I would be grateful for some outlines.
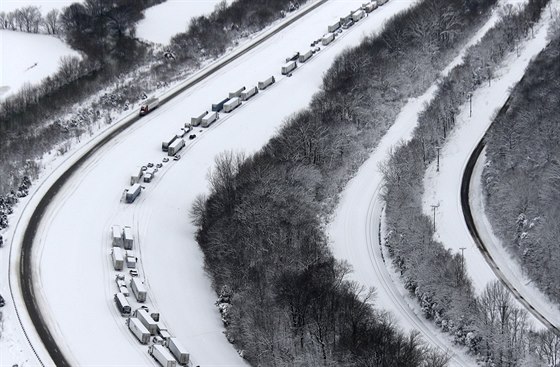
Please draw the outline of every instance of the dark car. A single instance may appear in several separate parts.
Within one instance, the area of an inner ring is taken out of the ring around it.
[[[196,138],[196,134],[192,134],[190,135],[189,136],[190,141],[191,140],[195,138]]]

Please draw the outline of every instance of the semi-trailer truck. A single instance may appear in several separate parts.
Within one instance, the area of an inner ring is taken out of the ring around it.
[[[167,152],[170,145],[177,139],[178,139],[177,135],[173,135],[173,136],[162,142],[162,151]]]
[[[334,33],[327,33],[322,39],[322,44],[325,46],[331,43],[334,39],[335,38]]]
[[[149,347],[148,352],[161,366],[166,367],[176,367],[177,363],[176,361],[167,349],[161,345],[155,344]]]
[[[140,184],[136,183],[126,190],[126,194],[125,198],[127,203],[133,203],[138,196],[139,196],[141,192],[141,188]]]
[[[114,296],[115,303],[118,309],[122,316],[129,316],[131,313],[131,308],[124,294],[122,293],[116,293]]]
[[[143,116],[150,112],[159,106],[159,99],[157,98],[151,98],[142,103],[139,114],[141,116]]]
[[[124,258],[123,251],[120,247],[114,247],[113,246],[111,256],[112,254],[112,262],[115,270],[119,271],[123,269],[124,262]]]
[[[201,122],[205,115],[206,116],[208,113],[208,111],[206,111],[200,115],[196,117],[192,117],[191,120],[191,126],[196,126],[200,125]]]
[[[146,328],[150,333],[152,335],[156,335],[157,331],[157,324],[148,313],[145,309],[139,309],[134,312],[134,316],[139,319]]]
[[[212,111],[219,112],[223,109],[224,104],[229,101],[230,98],[228,97],[219,102],[215,104],[212,104]]]
[[[143,283],[136,277],[132,277],[130,282],[130,286],[134,295],[138,302],[145,302],[147,297],[147,291]]]
[[[129,250],[131,250],[133,247],[134,240],[132,228],[129,226],[125,226],[124,229],[124,242],[123,240],[124,249]]]
[[[286,75],[288,74],[297,68],[297,64],[296,61],[290,61],[282,66],[281,71],[282,75]]]
[[[218,112],[212,112],[207,115],[202,119],[201,124],[202,127],[208,127],[219,118],[219,116]]]
[[[258,93],[258,88],[255,86],[241,93],[240,98],[242,101],[246,101]]]
[[[243,87],[234,92],[230,92],[229,94],[229,98],[231,99],[236,97],[240,97],[240,96],[246,89],[246,87],[244,85]]]
[[[305,53],[301,54],[300,54],[299,58],[299,62],[303,63],[305,62],[312,57],[314,51],[310,50]]]
[[[181,138],[176,140],[168,147],[168,156],[173,156],[179,152],[185,145],[185,141]]]
[[[331,33],[335,31],[340,28],[341,25],[340,20],[334,20],[328,27],[328,32]]]
[[[263,90],[267,88],[269,86],[275,83],[275,79],[274,76],[272,76],[261,82],[258,82],[258,88],[259,90]]]
[[[118,225],[114,225],[111,227],[112,239],[112,246],[115,247],[122,247],[123,245],[123,233],[121,227]]]
[[[229,113],[239,106],[241,105],[241,103],[240,98],[236,97],[231,99],[226,103],[224,104],[223,109],[225,113]]]
[[[150,334],[148,331],[140,321],[136,318],[128,318],[127,321],[128,326],[131,331],[142,344],[148,344],[150,339]]]
[[[177,338],[173,337],[169,339],[168,345],[169,349],[173,355],[181,365],[185,365],[189,363],[189,355],[186,350]]]

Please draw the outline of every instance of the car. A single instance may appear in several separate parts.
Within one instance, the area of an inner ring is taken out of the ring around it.
[[[3,307],[5,305],[5,301],[3,297],[0,295],[0,307]]]
[[[177,161],[182,157],[178,154],[176,154],[173,158],[174,161]]]
[[[315,53],[318,52],[322,49],[320,47],[316,47],[316,48],[312,50],[314,54]]]
[[[147,164],[147,167],[151,168],[152,166],[153,168],[154,164],[150,162],[150,163]]]
[[[195,138],[196,138],[196,134],[192,134],[190,135],[189,136],[190,141],[191,140]]]
[[[160,168],[164,165],[161,163],[157,163],[156,166],[158,168]]]
[[[147,170],[147,166],[142,166],[141,169],[142,171],[146,171]]]
[[[347,29],[354,25],[354,24],[353,20],[349,20],[349,21],[343,24],[342,27],[343,29]]]
[[[124,282],[125,278],[124,274],[117,274],[116,277],[117,282],[119,280],[123,280]]]
[[[132,277],[134,277],[138,276],[138,271],[135,269],[130,269],[129,272]]]
[[[165,157],[164,157],[162,161],[165,163],[169,161],[169,158]]]

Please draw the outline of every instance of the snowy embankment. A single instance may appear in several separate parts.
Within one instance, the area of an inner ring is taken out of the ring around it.
[[[53,36],[20,32],[5,30],[0,30],[0,53],[2,57],[0,72],[0,99],[4,98],[18,91],[24,84],[29,83],[34,84],[39,82],[48,76],[53,74],[58,70],[60,58],[66,56],[80,57],[79,53],[73,50],[61,40]]]
[[[535,286],[532,285],[531,281],[524,273],[518,262],[508,253],[494,233],[490,222],[485,211],[482,177],[483,170],[486,163],[486,151],[484,148],[474,168],[471,184],[469,199],[472,211],[477,214],[473,217],[478,232],[490,255],[493,258],[500,270],[530,304],[550,322],[560,329],[560,311],[557,306],[544,294]]]
[[[423,210],[426,215],[433,216],[432,205],[440,205],[436,209],[436,227],[435,238],[451,251],[457,253],[463,248],[465,264],[476,291],[480,294],[488,283],[496,279],[496,276],[479,251],[470,235],[463,217],[460,199],[460,190],[463,173],[470,156],[492,122],[497,112],[503,105],[510,94],[512,88],[522,77],[529,62],[547,45],[547,30],[551,15],[552,6],[558,6],[558,1],[553,1],[551,6],[547,7],[542,20],[535,27],[533,37],[521,43],[518,51],[519,57],[515,52],[507,57],[499,70],[497,70],[490,86],[482,86],[472,94],[472,116],[469,103],[462,105],[456,117],[456,126],[441,150],[440,172],[436,172],[436,162],[432,163],[426,171],[424,182]],[[537,290],[517,278],[507,278],[535,308],[543,306],[534,302],[531,296]],[[501,259],[506,265],[507,259]],[[546,312],[547,306],[541,311]],[[476,210],[474,217],[478,215]],[[541,326],[537,321],[536,325]]]
[[[463,354],[460,348],[453,347],[450,337],[442,333],[429,321],[424,318],[416,300],[409,296],[409,292],[405,290],[398,275],[390,263],[385,261],[387,255],[382,253],[378,235],[379,230],[383,224],[381,218],[383,207],[380,195],[383,182],[383,175],[380,168],[387,160],[395,147],[410,139],[418,121],[418,115],[433,98],[438,86],[436,81],[421,97],[410,100],[403,108],[392,126],[368,159],[360,168],[353,179],[349,181],[341,195],[333,220],[328,227],[328,231],[334,253],[337,258],[348,261],[353,267],[352,279],[367,287],[375,287],[377,292],[375,302],[377,306],[392,313],[398,324],[408,331],[415,329],[419,330],[424,338],[453,356],[452,365],[474,365],[475,363]],[[495,11],[491,17],[468,42],[458,55],[442,72],[442,78],[461,62],[467,48],[480,40],[500,17]]]
[[[189,23],[192,18],[211,13],[215,7],[222,0],[168,0],[160,4],[148,8],[144,13],[145,18],[138,23],[136,33],[137,37],[151,42],[163,44],[168,44],[173,36],[179,33],[186,31]]]
[[[207,191],[206,173],[214,165],[214,157],[225,149],[256,151],[273,135],[286,116],[306,106],[321,84],[323,75],[337,55],[347,46],[359,44],[364,35],[380,29],[385,19],[411,6],[413,1],[393,1],[382,7],[341,35],[334,43],[323,49],[295,72],[292,78],[279,77],[279,70],[286,56],[295,50],[305,51],[311,42],[327,31],[325,20],[346,14],[360,5],[361,1],[328,2],[255,49],[144,118],[96,152],[67,183],[48,210],[40,227],[34,250],[38,280],[39,301],[57,341],[70,360],[82,365],[144,365],[153,363],[146,352],[147,348],[139,344],[127,329],[113,302],[113,294],[117,291],[109,256],[110,246],[109,229],[112,224],[131,225],[135,232],[140,271],[149,289],[148,304],[152,310],[159,311],[172,334],[177,336],[191,353],[195,365],[240,365],[244,363],[223,335],[223,327],[214,303],[216,296],[203,269],[203,258],[194,238],[195,227],[189,223],[188,212],[196,196]],[[120,202],[123,189],[128,186],[131,173],[139,165],[162,160],[161,141],[173,134],[192,116],[198,115],[232,91],[244,86],[250,87],[271,75],[277,76],[277,83],[259,94],[230,115],[223,114],[218,123],[206,130],[196,129],[197,138],[189,142],[180,161],[166,163],[136,202],[130,206]],[[33,189],[42,190],[40,183]]]

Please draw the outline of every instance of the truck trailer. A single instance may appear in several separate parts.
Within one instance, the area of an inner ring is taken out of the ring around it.
[[[125,226],[124,229],[124,240],[123,245],[124,243],[124,249],[129,250],[131,250],[133,247],[134,239],[132,229],[130,226]]]
[[[134,316],[139,319],[142,323],[150,333],[152,335],[156,335],[157,331],[157,324],[148,313],[145,309],[139,309],[134,312]]]
[[[275,79],[274,76],[272,76],[267,79],[261,82],[258,82],[258,88],[259,90],[263,90],[267,88],[269,86],[275,83]]]
[[[150,112],[159,106],[159,99],[157,98],[151,98],[142,103],[139,114],[141,116],[143,116]]]
[[[140,182],[141,177],[142,178],[144,172],[142,166],[138,166],[137,168],[131,176],[130,181],[130,185],[134,185],[136,183]]]
[[[138,302],[145,302],[147,297],[147,291],[143,283],[136,277],[132,277],[130,283],[130,287]]]
[[[177,363],[176,361],[167,349],[161,345],[155,344],[149,347],[148,352],[161,366],[166,367],[176,367]]]
[[[362,19],[365,15],[365,11],[361,9],[359,9],[352,13],[352,18],[354,22],[356,22]]]
[[[229,94],[229,98],[231,99],[236,97],[240,97],[244,90],[245,92],[246,88],[244,85],[243,87],[234,92],[230,92]]]
[[[189,355],[186,350],[177,338],[173,337],[169,339],[168,345],[169,349],[173,355],[181,365],[185,365],[189,363]]]
[[[126,190],[126,194],[125,198],[127,203],[133,203],[138,196],[139,196],[141,192],[141,188],[140,184],[136,183]]]
[[[322,39],[322,44],[325,46],[329,44],[333,41],[335,37],[334,33],[327,33]]]
[[[362,7],[362,8],[365,12],[369,13],[376,9],[378,6],[377,1],[373,1],[373,2],[363,4]]]
[[[118,225],[114,225],[111,227],[112,241],[112,246],[115,247],[122,247],[123,245],[123,232],[120,226]]]
[[[167,152],[170,145],[177,139],[177,135],[173,135],[173,136],[164,141],[162,141],[162,151]]]
[[[201,126],[206,128],[207,127],[208,127],[219,118],[219,116],[218,112],[212,112],[204,117],[202,120]]]
[[[242,104],[239,97],[236,97],[231,99],[226,103],[224,104],[223,109],[225,113],[229,113]]]
[[[230,97],[226,98],[216,104],[212,104],[212,111],[219,112],[223,109],[224,104],[229,101]]]
[[[131,308],[124,294],[122,293],[116,293],[114,296],[115,303],[118,309],[122,316],[129,316],[131,313]]]
[[[124,263],[124,259],[123,250],[119,247],[113,247],[111,252],[112,258],[112,262],[115,270],[119,271],[123,269]]]
[[[167,326],[164,325],[163,322],[159,321],[161,322],[157,322],[157,332],[160,337],[166,341],[170,339],[172,337],[168,330]]]
[[[242,101],[246,101],[258,93],[258,88],[255,86],[241,93],[240,98]]]
[[[341,25],[340,20],[334,20],[328,27],[328,32],[331,33],[339,29]]]
[[[179,152],[185,145],[185,141],[181,138],[182,139],[178,139],[171,144],[168,148],[168,154],[169,156],[173,156]]]
[[[192,117],[191,120],[191,126],[196,126],[200,125],[201,122],[205,115],[206,116],[208,113],[208,111],[206,111],[200,115],[196,117]]]
[[[310,50],[305,53],[301,54],[299,57],[299,62],[303,63],[305,62],[312,57],[314,51]]]
[[[287,75],[288,74],[297,68],[297,64],[296,61],[290,61],[282,66],[281,70],[281,74],[283,75]]]
[[[148,331],[140,321],[136,318],[128,318],[127,321],[128,326],[131,331],[142,344],[148,344],[150,339],[150,334]]]

